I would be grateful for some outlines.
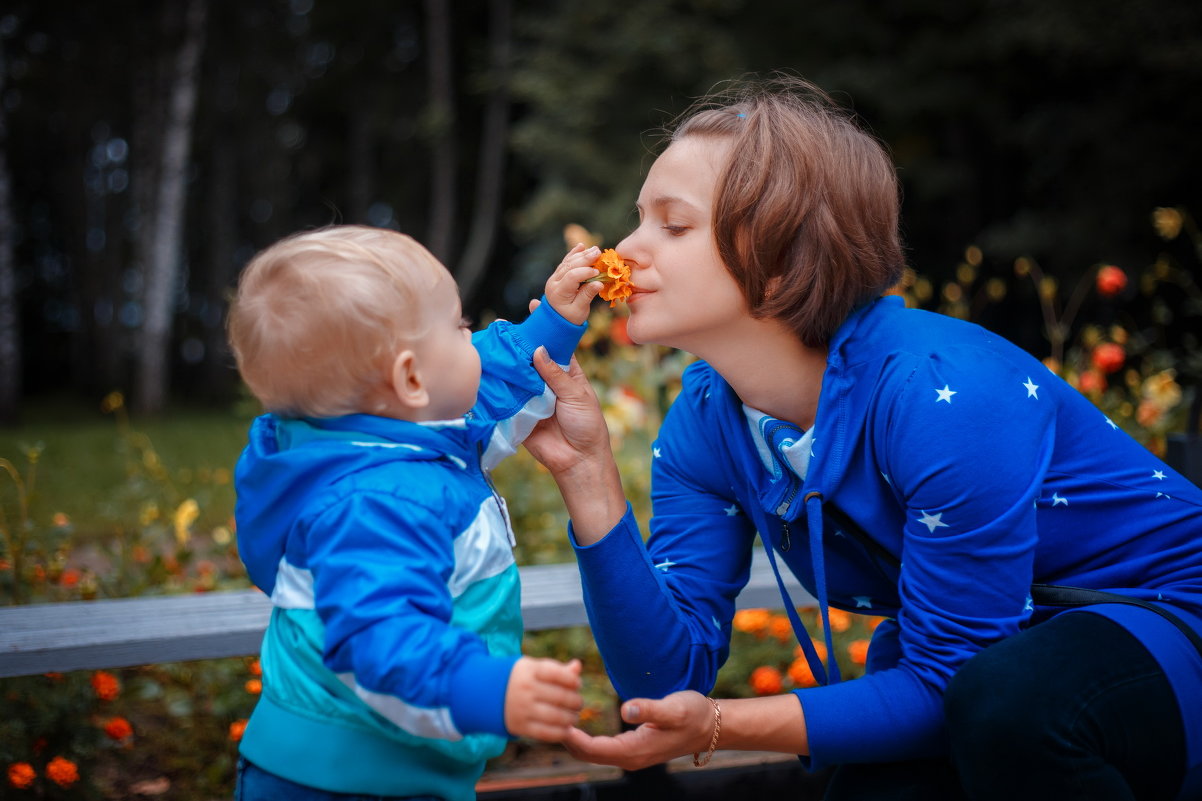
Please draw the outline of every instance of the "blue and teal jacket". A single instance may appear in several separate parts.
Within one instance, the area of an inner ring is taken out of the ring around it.
[[[420,424],[367,415],[322,419],[288,419],[268,414],[255,420],[236,470],[238,544],[252,582],[271,598],[273,610],[262,648],[263,692],[242,738],[241,753],[259,767],[297,783],[334,792],[389,796],[432,795],[455,801],[474,798],[474,786],[487,760],[501,752],[505,744],[504,703],[510,671],[519,656],[522,633],[518,572],[512,552],[514,540],[504,500],[493,489],[487,471],[516,448],[537,422],[553,413],[555,399],[531,365],[533,350],[544,344],[555,361],[566,365],[585,327],[570,324],[544,302],[520,326],[500,321],[472,338],[481,355],[483,375],[476,405],[464,419]]]
[[[591,625],[615,687],[623,697],[657,697],[686,688],[708,693],[728,653],[736,597],[747,582],[755,534],[818,600],[824,619],[827,607],[888,618],[874,633],[864,678],[796,691],[803,708],[814,767],[845,762],[886,762],[945,753],[942,696],[950,678],[971,655],[1054,612],[1034,606],[1029,593],[1033,582],[1103,589],[1161,603],[1202,630],[1202,494],[1032,356],[977,325],[905,307],[899,298],[886,297],[859,309],[841,326],[830,346],[804,482],[782,456],[803,437],[795,427],[767,418],[754,432],[740,398],[704,361],[691,365],[653,446],[650,536],[645,544],[630,512],[602,541],[577,549]],[[1186,718],[1192,765],[1202,761],[1202,658],[1172,624],[1137,606],[1088,607],[1126,625],[1154,652],[1173,682]],[[900,570],[843,532],[824,510],[832,502],[901,563]]]

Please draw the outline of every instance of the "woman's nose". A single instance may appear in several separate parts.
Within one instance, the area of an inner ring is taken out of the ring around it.
[[[616,249],[623,259],[633,263],[633,268],[637,269],[643,266],[644,260],[641,247],[639,243],[638,231],[636,229],[619,242]]]

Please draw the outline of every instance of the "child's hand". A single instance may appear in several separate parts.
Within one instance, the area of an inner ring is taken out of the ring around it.
[[[515,664],[511,673],[505,698],[504,717],[506,727],[511,735],[528,737],[551,742],[559,742],[566,736],[576,722],[583,703],[580,693],[581,662],[575,659],[565,664],[552,659],[527,657],[523,656]]]
[[[583,244],[577,244],[568,253],[547,281],[545,287],[545,294],[548,301],[555,310],[568,321],[576,325],[584,323],[588,318],[591,301],[595,298],[602,289],[602,285],[596,282],[583,284],[581,283],[596,276],[599,272],[589,265],[600,256],[600,249],[595,246],[586,249]]]

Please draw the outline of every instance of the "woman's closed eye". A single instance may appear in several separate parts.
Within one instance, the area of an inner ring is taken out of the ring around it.
[[[664,224],[660,228],[672,236],[679,236],[685,233],[689,230],[689,226],[670,224]]]

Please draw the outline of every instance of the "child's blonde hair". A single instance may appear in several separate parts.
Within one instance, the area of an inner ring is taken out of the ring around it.
[[[366,395],[378,384],[394,357],[406,342],[419,338],[427,326],[422,314],[421,298],[447,271],[419,242],[398,232],[361,226],[334,226],[286,237],[255,256],[243,271],[228,317],[228,336],[242,378],[267,411],[296,416],[328,417],[365,411]]]

